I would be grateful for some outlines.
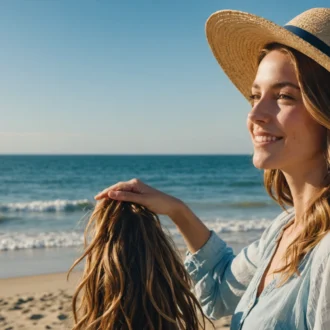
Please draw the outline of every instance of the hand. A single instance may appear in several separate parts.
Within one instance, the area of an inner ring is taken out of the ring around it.
[[[105,189],[94,197],[97,201],[104,198],[110,198],[116,200],[132,202],[142,205],[149,209],[151,211],[157,214],[161,214],[170,216],[170,217],[174,215],[177,210],[183,205],[183,202],[176,198],[170,195],[164,193],[145,184],[137,179],[133,179],[126,182],[120,182]]]

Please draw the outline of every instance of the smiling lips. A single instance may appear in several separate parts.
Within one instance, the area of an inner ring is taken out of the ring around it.
[[[256,142],[258,144],[265,144],[272,143],[278,141],[282,139],[282,137],[275,136],[268,133],[254,133],[253,136],[254,142]]]

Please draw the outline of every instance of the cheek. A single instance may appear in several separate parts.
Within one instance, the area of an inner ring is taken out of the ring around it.
[[[293,148],[302,147],[301,151],[312,151],[311,149],[318,150],[322,148],[322,141],[324,141],[325,135],[325,129],[312,118],[305,109],[296,109],[284,114],[280,120],[283,126],[283,129],[286,136],[288,145]]]
[[[283,131],[285,137],[288,143],[291,142],[297,141],[302,134],[302,130],[305,130],[305,125],[303,120],[302,119],[301,115],[299,116],[298,112],[294,110],[293,111],[289,111],[281,112],[277,118],[279,124]]]

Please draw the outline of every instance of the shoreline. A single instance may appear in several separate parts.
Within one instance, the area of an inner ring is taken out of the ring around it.
[[[46,329],[72,329],[73,320],[72,305],[72,296],[79,281],[82,273],[83,263],[70,274],[69,280],[67,280],[67,273],[76,258],[80,256],[82,251],[81,248],[76,248],[12,251],[0,255],[0,264],[6,265],[5,269],[0,270],[0,329],[14,329],[29,330],[33,328],[37,330]],[[207,323],[205,330],[229,330],[231,317],[226,317],[214,322],[215,329],[210,323]],[[176,246],[183,260],[185,258],[186,248],[182,246]],[[242,247],[237,245],[236,250]]]
[[[0,251],[0,265],[4,265],[0,269],[0,280],[5,279],[31,276],[46,275],[60,273],[64,273],[68,271],[76,259],[81,256],[83,250],[83,246],[77,247],[46,248],[40,249],[27,249],[8,251]],[[229,242],[228,245],[233,249],[234,253],[238,253],[246,244]],[[176,243],[176,247],[183,259],[184,259],[187,250],[185,245]],[[83,270],[83,263],[77,266],[76,270]],[[225,234],[221,236],[226,240],[226,236]]]
[[[72,321],[72,310],[71,305],[72,295],[79,280],[81,275],[81,271],[73,271],[70,276],[69,281],[66,280],[67,273],[57,273],[0,279],[0,329],[17,329],[27,330],[34,329],[38,330],[45,329],[71,329]],[[230,325],[230,317],[226,317],[214,323],[217,330],[228,330]],[[206,330],[214,329],[211,325],[207,325]]]

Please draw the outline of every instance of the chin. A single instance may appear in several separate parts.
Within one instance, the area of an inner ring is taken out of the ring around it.
[[[258,152],[254,152],[253,157],[253,164],[256,168],[261,169],[275,169],[277,168],[276,163],[276,161],[272,155]]]

